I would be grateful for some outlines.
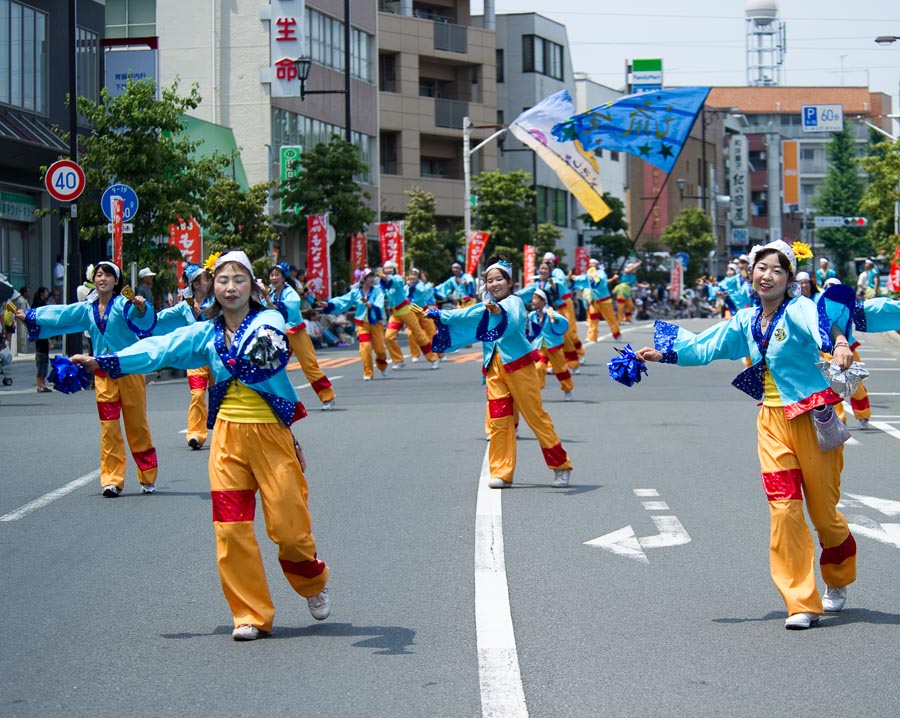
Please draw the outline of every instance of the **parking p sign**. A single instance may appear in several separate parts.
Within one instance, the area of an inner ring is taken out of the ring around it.
[[[812,105],[802,106],[802,132],[812,132],[816,133],[827,132],[839,132],[843,130],[843,107],[839,104],[829,104],[825,105]]]

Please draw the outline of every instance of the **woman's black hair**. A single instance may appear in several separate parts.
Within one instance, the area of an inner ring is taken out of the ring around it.
[[[510,263],[510,261],[505,255],[501,254],[497,254],[491,256],[487,261],[487,268],[494,264],[500,261]],[[508,281],[512,282],[512,278],[507,270],[500,268],[496,268],[504,275]]]
[[[792,285],[794,281],[794,277],[795,273],[791,270],[789,260],[785,255],[773,248],[771,249],[765,249],[759,252],[754,259],[754,266],[763,257],[771,253],[776,253],[780,267],[788,274],[788,280],[785,292],[785,297],[790,297]]]
[[[101,269],[106,273],[115,276],[115,274],[109,266],[110,263],[99,262],[95,265],[93,274],[90,281],[94,282],[97,271]],[[123,286],[124,286],[124,277],[121,269],[118,276],[116,279],[112,292],[113,296],[120,294]]]
[[[36,291],[31,306],[35,308],[46,305],[47,301],[50,296],[50,292],[48,288],[44,286],[39,286]]]

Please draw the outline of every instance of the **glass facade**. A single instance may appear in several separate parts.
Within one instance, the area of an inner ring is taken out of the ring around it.
[[[45,115],[48,111],[47,14],[13,0],[0,0],[0,102]]]
[[[344,72],[344,22],[323,14],[314,9],[307,7],[304,14],[305,20],[305,55],[318,64]],[[351,26],[350,49],[351,76],[368,82],[374,82],[374,36]]]
[[[156,0],[106,0],[106,38],[152,37],[156,35]]]

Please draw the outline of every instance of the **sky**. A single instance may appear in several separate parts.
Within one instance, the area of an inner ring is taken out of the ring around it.
[[[746,85],[745,0],[643,0],[639,2],[614,3],[583,0],[494,0],[497,14],[536,12],[566,26],[574,71],[587,73],[595,81],[618,89],[624,85],[624,62],[637,58],[662,58],[665,85]],[[898,86],[900,82],[900,41],[884,47],[873,42],[878,35],[900,35],[900,7],[896,0],[778,0],[779,17],[786,25],[786,51],[782,73],[782,85],[866,86],[891,95],[892,112],[898,112]],[[472,14],[482,14],[483,0],[471,0]]]

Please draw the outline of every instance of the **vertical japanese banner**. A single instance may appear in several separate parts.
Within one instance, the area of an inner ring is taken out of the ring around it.
[[[111,203],[112,215],[113,215],[112,228],[113,252],[113,262],[121,269],[124,275],[123,258],[123,235],[124,213],[124,200],[120,198],[114,198]]]
[[[351,236],[350,253],[350,282],[356,282],[354,271],[365,267],[367,263],[367,252],[366,237],[364,233],[360,232]]]
[[[795,140],[784,140],[782,144],[782,167],[783,177],[782,181],[783,207],[783,212],[788,213],[799,210],[799,143]]]
[[[523,273],[524,277],[523,281],[523,285],[526,286],[533,282],[536,271],[535,262],[535,246],[526,244],[523,248]]]
[[[404,273],[403,256],[404,252],[403,241],[403,221],[398,222],[390,222],[378,224],[382,266],[388,260],[394,261],[398,267],[398,274],[402,276]]]
[[[177,248],[182,255],[182,259],[175,261],[175,270],[179,288],[184,289],[183,275],[185,267],[188,263],[202,264],[202,234],[200,226],[192,217],[185,221],[177,217],[177,224],[168,225],[169,237],[169,244]]]
[[[328,213],[317,215],[307,216],[307,255],[306,282],[314,296],[318,298],[331,297],[330,276],[330,261],[328,249]]]
[[[887,287],[890,292],[900,292],[900,245],[897,245],[890,270]]]
[[[581,246],[575,248],[575,266],[574,270],[575,274],[583,274],[587,272],[589,263],[589,248],[585,246]]]
[[[467,274],[474,275],[487,243],[490,237],[490,233],[479,231],[472,231],[467,246],[466,269]]]

